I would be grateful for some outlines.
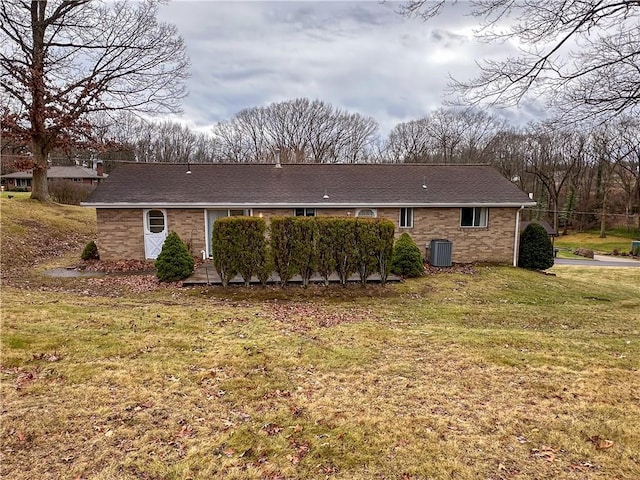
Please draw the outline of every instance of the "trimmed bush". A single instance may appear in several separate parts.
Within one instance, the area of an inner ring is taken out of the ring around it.
[[[195,262],[187,247],[176,232],[171,232],[164,241],[161,251],[156,260],[155,265],[157,271],[156,276],[161,281],[177,281],[182,280],[188,277],[193,273]]]
[[[270,247],[269,243],[265,240],[262,251],[261,256],[262,260],[259,268],[256,274],[260,283],[264,286],[266,286],[274,271],[274,265]]]
[[[520,235],[520,247],[518,261],[518,266],[522,268],[534,270],[544,270],[552,267],[554,263],[553,254],[553,246],[548,234],[542,225],[535,223],[530,223]]]
[[[378,270],[378,264],[377,253],[380,248],[380,239],[378,227],[376,219],[356,219],[355,228],[356,257],[355,261],[357,270],[362,284],[366,284],[367,280],[372,274]]]
[[[317,265],[316,246],[318,227],[313,217],[292,217],[293,222],[292,227],[292,244],[291,259],[294,271],[301,276],[303,286],[307,287],[311,277],[316,270]]]
[[[350,275],[356,272],[357,268],[356,222],[356,218],[345,218],[337,217],[332,219],[332,225],[334,244],[333,253],[336,272],[342,285],[346,285],[348,279]]]
[[[376,252],[376,256],[378,264],[378,269],[381,279],[381,284],[385,285],[389,274],[391,270],[395,230],[395,225],[391,220],[378,220],[377,225],[379,244]]]
[[[252,276],[258,273],[263,266],[264,262],[265,228],[265,223],[264,219],[255,217],[228,217],[228,222],[232,231],[230,236],[235,240],[228,246],[229,250],[228,253],[232,258],[235,264],[233,270],[237,271],[243,278],[245,286],[249,286]]]
[[[86,261],[91,260],[99,260],[100,258],[97,246],[94,241],[89,241],[85,246],[81,255],[81,259]]]
[[[271,218],[270,233],[270,242],[275,272],[279,275],[281,285],[285,286],[296,271],[292,256],[293,256],[294,235],[293,231],[294,217],[278,217]]]
[[[405,277],[419,277],[424,271],[424,267],[420,250],[409,234],[405,232],[399,237],[394,246],[392,256],[391,273]]]
[[[213,263],[224,287],[228,286],[229,282],[237,273],[236,262],[232,254],[232,246],[235,240],[233,226],[230,222],[232,217],[221,218],[215,221],[212,232],[211,251]]]
[[[316,246],[316,252],[317,270],[323,279],[325,285],[329,285],[329,278],[336,268],[335,264],[334,245],[340,240],[334,237],[333,219],[329,217],[316,217],[315,220],[317,227],[318,240]]]

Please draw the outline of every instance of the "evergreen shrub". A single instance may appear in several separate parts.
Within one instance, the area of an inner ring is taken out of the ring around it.
[[[356,272],[358,266],[357,261],[356,228],[356,218],[333,217],[331,226],[332,232],[332,238],[334,239],[333,252],[336,272],[342,285],[346,285],[348,279],[350,275]]]
[[[341,239],[335,237],[335,232],[333,226],[333,218],[329,217],[315,217],[315,221],[317,228],[318,239],[316,245],[316,254],[317,270],[323,279],[325,285],[329,285],[329,277],[336,269],[334,252],[335,246]]]
[[[317,263],[316,244],[318,232],[318,227],[314,217],[292,217],[292,230],[291,259],[293,266],[293,270],[301,276],[303,286],[307,287],[310,279],[317,267]]]
[[[377,254],[381,247],[378,225],[378,221],[374,219],[361,218],[356,220],[355,227],[355,251],[356,257],[354,262],[362,284],[366,284],[368,278],[378,270],[378,261]]]
[[[395,243],[392,256],[391,273],[405,277],[416,277],[421,275],[424,271],[424,267],[420,250],[408,233],[404,232]]]
[[[294,217],[287,217],[277,216],[271,218],[270,227],[270,243],[275,273],[279,274],[281,286],[285,286],[295,273],[296,269],[293,260],[293,248],[294,242],[293,238],[294,232]]]
[[[100,258],[97,246],[94,241],[89,241],[85,246],[81,255],[81,259],[86,261],[91,260],[99,260]]]
[[[391,269],[394,242],[395,228],[395,224],[390,220],[382,219],[377,222],[378,238],[379,243],[376,254],[378,265],[377,269],[380,275],[382,285],[385,285]]]
[[[156,260],[155,265],[157,271],[156,275],[159,280],[168,282],[182,280],[188,277],[193,273],[195,262],[186,245],[175,232],[171,232],[164,241],[161,251]]]
[[[518,266],[522,268],[534,270],[544,270],[552,267],[554,263],[553,254],[553,246],[548,234],[542,225],[535,223],[530,223],[520,235],[520,247],[518,261]]]

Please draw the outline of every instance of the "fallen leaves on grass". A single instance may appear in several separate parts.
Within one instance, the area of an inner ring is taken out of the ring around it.
[[[596,450],[603,450],[611,448],[614,444],[615,443],[611,440],[605,439],[597,435],[588,438],[589,441],[595,446]]]
[[[85,271],[93,271],[107,273],[121,273],[142,272],[152,270],[154,267],[154,262],[129,259],[124,260],[110,261],[85,261],[78,265],[75,269]]]
[[[181,286],[181,282],[161,282],[153,275],[132,275],[128,276],[106,277],[88,279],[88,284],[93,288],[100,292],[101,295],[107,295],[112,294],[114,290],[124,290],[130,293],[144,293],[154,291],[163,288],[173,288]]]
[[[371,311],[366,309],[360,310],[352,309],[345,311],[333,311],[319,304],[299,303],[292,303],[282,304],[274,303],[265,307],[270,317],[276,321],[280,322],[292,328],[294,332],[298,333],[305,332],[313,328],[327,328],[346,323],[351,323],[375,319],[378,317]]]
[[[549,446],[544,445],[539,449],[531,449],[531,455],[536,458],[540,458],[548,461],[549,462],[553,462],[556,458],[556,454],[557,450]]]

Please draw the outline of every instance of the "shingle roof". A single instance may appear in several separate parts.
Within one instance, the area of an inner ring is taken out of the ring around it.
[[[492,167],[484,165],[367,164],[285,164],[278,168],[272,164],[194,164],[189,167],[192,173],[188,174],[186,164],[128,163],[119,165],[95,190],[83,205],[98,207],[121,206],[210,206],[306,206],[310,207],[333,206],[455,206],[464,205],[507,206],[533,205],[529,197]]]
[[[47,178],[71,179],[76,178],[89,178],[94,179],[101,178],[105,178],[109,175],[98,176],[96,171],[86,167],[76,166],[53,166],[47,169]],[[25,171],[17,172],[3,175],[1,178],[28,179],[33,178],[32,170]]]

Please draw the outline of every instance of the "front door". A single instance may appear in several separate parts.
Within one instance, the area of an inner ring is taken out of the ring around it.
[[[158,209],[151,209],[144,212],[144,233],[145,255],[146,259],[156,259],[161,251],[164,242],[167,236],[167,230],[166,211]]]

